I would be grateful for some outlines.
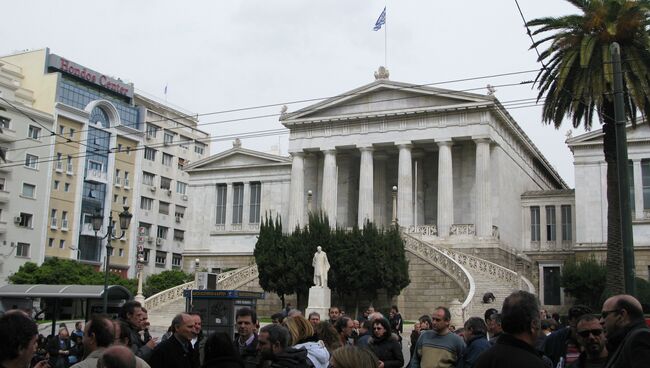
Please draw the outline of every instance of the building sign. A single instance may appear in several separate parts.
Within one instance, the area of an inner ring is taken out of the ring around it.
[[[127,84],[121,81],[106,75],[97,72],[93,70],[82,66],[55,54],[49,54],[48,63],[47,67],[55,69],[69,75],[73,76],[111,91],[118,94],[133,98],[134,94],[134,89],[132,84]]]

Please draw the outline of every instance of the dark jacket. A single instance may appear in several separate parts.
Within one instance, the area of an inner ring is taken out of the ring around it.
[[[585,352],[583,352],[579,355],[578,359],[571,364],[566,367],[568,368],[585,368],[587,363],[587,357]],[[605,367],[608,358],[604,358],[600,367]],[[592,365],[590,366],[594,367],[593,362],[591,363]]]
[[[270,366],[272,368],[308,368],[309,366],[307,362],[307,350],[303,348],[299,349],[289,347],[281,353],[276,354]]]
[[[404,364],[404,360],[401,346],[395,337],[391,335],[391,336],[379,339],[373,336],[369,339],[368,347],[377,357],[380,361],[384,362],[384,368],[401,368]]]
[[[70,339],[61,340],[58,335],[49,337],[46,349],[50,356],[49,363],[52,368],[65,368],[69,367],[68,356],[69,355],[59,354],[59,350],[66,351],[70,351],[71,347]]]
[[[129,326],[129,330],[130,348],[134,354],[149,363],[153,350],[145,344],[138,332],[137,328],[130,324],[128,320],[120,319],[124,322]]]
[[[485,334],[481,334],[472,337],[467,343],[465,354],[463,358],[463,368],[472,368],[482,353],[492,347],[492,345],[487,339]]]
[[[371,335],[369,332],[365,332],[367,333],[360,335],[355,343],[356,346],[361,347],[367,347],[369,342],[370,337],[371,339]]]
[[[244,364],[244,368],[257,368],[259,363],[259,356],[257,351],[258,339],[257,333],[255,336],[252,342],[248,345],[244,347],[241,347],[238,342],[238,335],[235,335],[235,339],[232,345],[238,350]]]
[[[650,364],[650,328],[648,328],[644,321],[638,321],[627,326],[608,337],[607,347],[609,354],[607,365],[604,367],[611,368],[617,368],[628,367],[633,368],[648,367]]]
[[[533,347],[522,341],[508,334],[503,334],[494,346],[480,355],[474,366],[474,367],[479,368],[546,368],[546,366],[538,353]]]
[[[194,352],[189,341],[184,344],[175,336],[173,336],[156,346],[153,351],[149,363],[152,368],[198,368],[194,359]]]
[[[243,362],[240,357],[223,356],[206,361],[201,368],[244,368]]]
[[[547,357],[551,360],[553,367],[557,366],[560,359],[566,356],[567,345],[567,341],[570,336],[570,328],[568,326],[554,332],[547,336],[544,342],[542,351],[546,357]]]

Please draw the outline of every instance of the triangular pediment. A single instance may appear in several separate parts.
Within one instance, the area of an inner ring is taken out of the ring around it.
[[[597,126],[593,131],[574,137],[566,139],[566,142],[569,147],[589,145],[598,145],[602,144],[603,134],[601,127]],[[631,123],[626,125],[626,133],[627,141],[630,142],[650,141],[650,127],[649,123],[642,121],[638,121],[634,127]]]
[[[236,147],[229,150],[216,154],[194,163],[185,169],[188,171],[200,171],[214,169],[214,170],[234,168],[250,167],[254,167],[270,165],[290,165],[291,161],[288,157],[280,156],[238,147]]]
[[[449,90],[385,80],[379,80],[369,84],[291,113],[285,114],[281,117],[281,121],[288,123],[299,120],[322,119],[334,118],[344,116],[358,116],[387,113],[398,111],[431,110],[438,108],[452,108],[456,106],[466,106],[474,104],[492,103],[493,97]]]

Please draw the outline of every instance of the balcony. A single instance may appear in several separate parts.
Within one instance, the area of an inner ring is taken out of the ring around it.
[[[12,142],[16,141],[16,133],[15,131],[8,128],[4,128],[0,129],[0,142]]]
[[[68,163],[66,169],[66,174],[69,175],[73,175],[73,165],[70,163]]]
[[[55,168],[56,172],[60,172],[59,173],[63,172],[63,162],[61,161],[57,161],[56,164]]]
[[[130,180],[127,178],[126,177],[123,181],[123,186],[125,189],[129,189],[130,187]]]
[[[62,219],[61,226],[61,230],[66,231],[69,229],[68,226],[68,219]]]
[[[10,192],[4,190],[0,190],[0,203],[5,203],[9,202],[10,198]]]
[[[103,171],[99,170],[96,170],[88,169],[85,176],[85,180],[89,182],[105,184],[107,184],[107,173]]]
[[[82,225],[81,231],[81,235],[95,237],[96,234],[95,231],[94,231],[91,223],[86,223]],[[103,236],[102,232],[101,231],[97,233],[97,236]]]
[[[52,217],[50,221],[50,227],[55,229],[57,228],[57,224],[58,222],[56,217]]]
[[[121,178],[116,176],[114,180],[114,185],[117,187],[121,187],[122,183],[122,179]]]

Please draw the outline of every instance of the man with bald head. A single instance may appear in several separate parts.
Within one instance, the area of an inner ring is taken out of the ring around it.
[[[636,368],[647,367],[650,361],[650,330],[645,323],[641,304],[637,299],[630,295],[617,295],[611,297],[605,301],[602,307],[600,322],[606,332],[607,340],[607,349],[609,353],[609,357],[606,368],[618,368],[627,367]]]
[[[136,361],[135,356],[130,349],[124,346],[120,345],[115,345],[106,349],[100,358],[97,363],[97,368],[136,368]]]
[[[193,317],[186,313],[180,313],[173,318],[172,323],[175,331],[172,337],[157,345],[152,354],[151,359],[148,363],[154,368],[198,368],[197,360],[195,358],[194,348],[191,343],[191,339],[194,337],[195,327],[195,321]]]

